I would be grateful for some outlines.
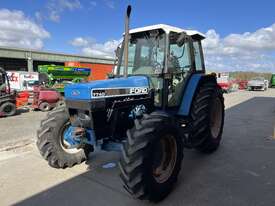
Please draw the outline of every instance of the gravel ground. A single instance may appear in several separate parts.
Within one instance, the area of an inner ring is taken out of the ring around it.
[[[35,138],[36,134],[36,130],[37,130],[40,124],[40,122],[46,115],[47,114],[39,111],[32,111],[28,112],[22,111],[17,113],[17,115],[10,117],[4,117],[0,118],[0,148],[4,148],[2,147],[9,145],[17,144],[21,142],[32,142]]]

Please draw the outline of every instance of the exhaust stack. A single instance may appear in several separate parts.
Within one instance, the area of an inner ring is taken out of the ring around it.
[[[131,11],[131,5],[128,5],[125,19],[125,27],[124,44],[124,77],[127,77],[128,73],[128,53],[129,37],[129,23]]]

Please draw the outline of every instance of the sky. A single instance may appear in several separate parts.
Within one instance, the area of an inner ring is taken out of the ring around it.
[[[194,0],[190,1],[178,0],[149,0],[73,0],[0,0],[0,46],[17,47],[91,56],[109,58],[114,56],[114,52],[121,38],[123,31],[125,10],[128,4],[132,4],[132,16],[130,24],[131,28],[141,27],[161,23],[168,24],[186,29],[195,29],[205,34],[206,38],[203,42],[206,66],[209,70],[220,71],[250,71],[275,72],[275,0],[250,1],[246,0],[233,0],[229,1],[213,0]]]

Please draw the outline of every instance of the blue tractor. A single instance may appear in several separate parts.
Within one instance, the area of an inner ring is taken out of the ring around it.
[[[224,120],[224,101],[221,89],[218,85],[214,75],[206,75],[201,42],[205,36],[197,31],[186,30],[162,24],[129,30],[130,7],[128,7],[126,17],[124,40],[121,47],[117,52],[118,63],[113,75],[104,80],[68,85],[65,89],[65,96],[66,106],[60,107],[50,112],[46,119],[42,121],[38,134],[37,145],[42,155],[52,167],[59,168],[71,167],[86,160],[89,153],[97,149],[110,151],[116,150],[121,152],[121,157],[119,162],[120,174],[125,189],[136,198],[157,202],[165,198],[170,192],[175,184],[182,164],[184,147],[193,148],[204,153],[212,153],[219,147],[222,135]]]

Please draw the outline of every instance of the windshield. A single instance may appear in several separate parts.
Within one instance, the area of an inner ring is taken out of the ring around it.
[[[162,73],[164,65],[165,40],[165,36],[163,30],[152,30],[154,31],[143,32],[141,33],[131,34],[130,39],[129,45],[128,66],[128,75],[132,75],[143,74],[147,75],[158,74]],[[118,74],[123,76],[124,68],[124,53],[119,62],[118,69]]]

